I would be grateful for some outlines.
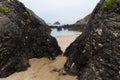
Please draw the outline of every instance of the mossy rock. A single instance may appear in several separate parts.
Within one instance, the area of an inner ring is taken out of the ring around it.
[[[28,11],[24,11],[23,15],[24,14],[25,15],[29,15],[29,12]]]
[[[105,1],[103,5],[103,10],[109,10],[112,6],[115,1],[116,0],[105,0]]]
[[[0,12],[3,13],[9,13],[10,11],[10,9],[6,7],[2,6],[0,6]]]
[[[26,24],[30,24],[31,22],[31,20],[30,19],[26,19]]]

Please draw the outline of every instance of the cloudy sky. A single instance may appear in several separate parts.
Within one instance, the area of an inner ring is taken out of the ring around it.
[[[94,8],[99,1],[100,0],[19,0],[24,3],[26,7],[30,8],[32,10],[39,16],[47,22],[45,23],[55,23],[53,22],[58,21],[62,23],[63,24],[70,24],[74,23],[78,20],[84,17],[88,14],[91,13]]]

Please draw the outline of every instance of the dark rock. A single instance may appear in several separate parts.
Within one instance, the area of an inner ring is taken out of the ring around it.
[[[48,35],[43,31],[39,28],[37,28],[33,30],[30,30],[28,34],[29,35],[28,38],[28,42],[27,40],[28,46],[27,44],[29,50],[30,49],[29,53],[30,52],[31,53],[27,54],[32,57],[32,58],[35,57],[39,58],[42,57],[47,57],[51,59],[53,59],[61,53],[60,46],[59,48],[57,42],[55,38],[50,36],[51,35]],[[33,55],[30,55],[28,54],[32,54]]]
[[[5,77],[9,75],[14,72],[24,70],[29,66],[28,61],[24,52],[25,52],[23,42],[24,44],[24,38],[22,29],[20,29],[16,23],[11,22],[11,20],[7,17],[6,16],[1,14],[3,16],[1,16],[2,18],[0,20],[0,77]]]
[[[51,59],[55,59],[55,57],[61,54],[61,50],[55,38],[51,36],[46,32],[48,28],[43,25],[39,22],[38,21],[35,17],[30,15],[30,13],[26,13],[27,10],[26,9],[22,3],[21,3],[17,0],[1,0],[0,3],[0,5],[7,7],[10,11],[9,13],[0,13],[0,78],[9,76],[10,75],[15,72],[17,72],[25,70],[30,66],[28,60],[31,58],[36,58],[47,57]]]
[[[89,20],[87,28],[83,32],[66,50],[64,54],[64,55],[68,57],[67,61],[64,66],[66,71],[71,74],[79,75],[78,76],[78,80],[119,80],[120,78],[120,21],[119,23],[120,15],[120,0],[116,0],[110,8],[111,9],[105,10],[103,9],[103,5],[105,2],[105,0],[101,0],[96,7],[92,13],[91,16],[90,20]]]
[[[60,23],[61,22],[57,21],[52,25],[60,25]]]

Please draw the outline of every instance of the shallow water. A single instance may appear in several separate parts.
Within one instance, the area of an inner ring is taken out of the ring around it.
[[[60,36],[65,36],[63,35],[67,36],[68,35],[81,34],[81,32],[75,31],[71,31],[67,29],[62,28],[61,30],[56,29],[58,28],[53,28],[51,32],[51,35],[55,37]]]

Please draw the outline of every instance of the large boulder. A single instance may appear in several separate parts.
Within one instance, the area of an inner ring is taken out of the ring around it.
[[[91,16],[90,20],[89,20],[87,28],[82,33],[66,50],[64,55],[68,57],[68,58],[65,64],[65,69],[68,73],[78,75],[78,80],[120,80],[120,0],[100,0],[100,1],[92,13]]]
[[[31,58],[37,58],[46,57],[50,59],[55,59],[55,57],[61,54],[61,50],[55,38],[49,35],[48,32],[46,32],[48,28],[39,22],[38,19],[37,19],[30,15],[26,8],[22,3],[17,0],[0,0],[0,78],[9,76],[11,74],[15,72],[17,72],[25,70],[30,66],[28,60]]]
[[[30,30],[28,34],[27,40],[26,44],[27,42],[27,46],[28,50],[30,50],[28,54],[30,58],[34,58],[32,57],[36,58],[47,57],[50,59],[55,59],[56,56],[60,55],[61,52],[62,54],[60,47],[58,47],[58,44],[55,38],[50,36],[51,35],[47,35],[47,33],[46,33],[39,28],[34,29]]]

